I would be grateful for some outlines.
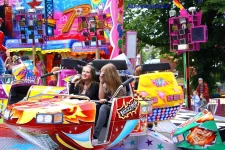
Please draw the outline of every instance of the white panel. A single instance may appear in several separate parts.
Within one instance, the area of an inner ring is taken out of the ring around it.
[[[189,49],[189,45],[187,44],[181,44],[179,45],[178,46],[178,50],[188,50]]]
[[[127,47],[127,57],[130,58],[136,58],[136,54],[137,40],[137,34],[138,33],[134,32],[129,33],[128,31],[127,36],[127,42],[126,40],[127,44],[126,43]]]

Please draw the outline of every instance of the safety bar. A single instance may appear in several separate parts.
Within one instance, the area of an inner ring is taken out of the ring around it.
[[[58,74],[61,70],[57,71],[56,71],[42,75],[40,78],[44,78],[55,74]]]
[[[63,96],[73,98],[85,99],[90,101],[90,98],[86,96],[78,95],[74,95],[70,94],[72,95],[66,94],[41,94],[39,95],[53,96]]]

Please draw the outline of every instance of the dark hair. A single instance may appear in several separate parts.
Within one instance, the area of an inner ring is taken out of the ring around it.
[[[139,76],[139,75],[143,74],[142,67],[141,65],[137,65],[135,68],[134,76],[135,74],[135,76]]]
[[[54,60],[61,60],[62,58],[61,54],[57,53],[54,55],[53,61]],[[61,57],[58,57],[59,56]]]
[[[35,60],[41,61],[40,60],[40,56],[37,54],[35,54]],[[37,55],[37,60],[36,58]]]
[[[87,94],[88,93],[90,88],[93,83],[95,83],[96,73],[95,68],[91,65],[87,64],[89,65],[84,66],[83,68],[87,67],[91,69],[90,71],[91,75],[91,80],[89,85],[86,90],[85,94]],[[77,83],[77,84],[79,87],[79,94],[81,94],[84,88],[84,82],[81,78]]]

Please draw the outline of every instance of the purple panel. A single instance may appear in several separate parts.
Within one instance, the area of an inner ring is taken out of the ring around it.
[[[173,97],[174,96],[170,95],[168,96],[167,97],[167,101],[169,102],[173,101]]]
[[[173,97],[174,101],[179,100],[180,100],[180,95],[174,95],[174,99]]]
[[[207,31],[207,27],[204,25],[200,26],[192,27],[191,30],[191,38],[192,36],[191,41],[193,43],[206,42],[207,40],[207,33],[206,35]]]
[[[158,103],[158,101],[157,97],[153,97],[155,98],[152,98],[153,102],[154,103]]]
[[[75,70],[70,69],[66,69],[61,71],[60,72],[58,75],[59,80],[58,78],[59,83],[58,81],[58,86],[66,86],[66,81],[64,81],[64,77],[65,78],[69,76],[73,76],[77,74],[77,71]]]

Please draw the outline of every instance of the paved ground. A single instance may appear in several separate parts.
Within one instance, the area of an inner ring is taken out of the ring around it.
[[[196,115],[196,112],[191,111],[183,109],[181,110],[180,110],[178,114],[173,121],[172,119],[171,122],[177,126],[188,120],[190,118]],[[216,116],[214,114],[214,118],[216,122],[216,124],[218,128],[223,127],[225,127],[225,118],[224,117]],[[222,122],[223,120],[224,122]]]

